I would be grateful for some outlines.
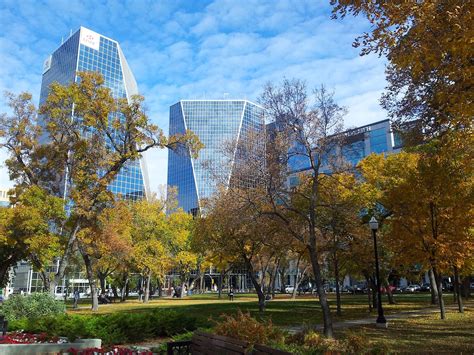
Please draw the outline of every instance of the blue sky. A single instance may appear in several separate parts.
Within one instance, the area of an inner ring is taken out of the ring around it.
[[[283,0],[199,0],[177,1],[170,0],[100,1],[35,1],[1,0],[0,5],[0,58],[0,91],[30,91],[38,103],[43,60],[60,45],[62,37],[66,37],[82,25],[119,42],[135,76],[141,93],[145,96],[150,118],[167,132],[169,106],[180,99],[224,98],[246,98],[255,102],[267,81],[279,81],[284,77],[305,79],[309,88],[325,84],[336,93],[337,101],[348,108],[346,126],[351,127],[385,119],[387,115],[379,105],[379,99],[385,85],[384,60],[375,56],[360,57],[357,49],[351,48],[354,37],[370,29],[365,19],[348,17],[343,21],[330,19],[331,11],[329,1]],[[151,189],[155,191],[166,182],[167,164],[167,152],[156,150],[147,155]],[[11,186],[3,164],[0,168],[0,187]],[[0,101],[0,113],[7,110],[3,97]],[[2,163],[6,155],[0,152]]]

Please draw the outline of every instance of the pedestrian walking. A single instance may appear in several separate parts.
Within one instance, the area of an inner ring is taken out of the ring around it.
[[[76,309],[78,308],[78,302],[80,298],[80,294],[78,290],[75,290],[74,293],[73,297],[74,299],[73,308]]]

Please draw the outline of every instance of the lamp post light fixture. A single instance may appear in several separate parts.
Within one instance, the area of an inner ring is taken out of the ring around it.
[[[372,230],[374,245],[375,262],[376,270],[376,276],[377,298],[377,302],[378,316],[376,322],[377,326],[383,327],[387,328],[387,322],[385,316],[384,318],[384,313],[382,305],[381,285],[380,281],[379,268],[379,264],[377,247],[377,243],[376,234],[379,226],[376,218],[373,215],[369,222],[370,229]]]

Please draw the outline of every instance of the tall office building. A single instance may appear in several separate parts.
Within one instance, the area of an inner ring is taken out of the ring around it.
[[[333,156],[342,157],[344,162],[354,167],[364,158],[372,153],[383,153],[385,154],[398,153],[402,146],[400,135],[393,132],[391,126],[391,120],[388,119],[351,129],[340,133],[344,138],[342,145],[334,148]],[[298,173],[309,171],[310,167],[308,158],[301,156],[294,156],[289,159],[288,166],[290,174],[289,181],[290,186],[296,185],[298,181]],[[320,171],[324,173],[331,173],[332,167],[323,156],[323,162]]]
[[[40,105],[46,101],[49,91],[49,86],[54,82],[66,85],[78,80],[77,72],[82,71],[93,71],[100,72],[104,78],[104,85],[110,89],[114,98],[129,98],[133,95],[138,94],[137,84],[118,42],[81,26],[80,28],[61,44],[44,62],[42,82],[40,97]],[[119,173],[117,177],[109,187],[111,191],[122,196],[127,199],[138,199],[146,197],[148,193],[148,181],[145,160],[128,162]]]
[[[170,121],[169,131],[170,135],[174,134],[183,133],[187,130],[193,131],[199,138],[204,145],[197,159],[193,159],[188,152],[179,152],[169,151],[168,162],[168,186],[177,188],[177,195],[179,207],[183,208],[186,212],[197,213],[202,206],[201,202],[205,199],[210,197],[216,192],[217,184],[214,174],[218,174],[222,178],[228,182],[231,180],[234,164],[229,164],[229,158],[223,151],[224,145],[228,142],[234,142],[236,149],[249,132],[263,132],[265,127],[263,109],[259,106],[246,100],[182,100],[170,107]]]

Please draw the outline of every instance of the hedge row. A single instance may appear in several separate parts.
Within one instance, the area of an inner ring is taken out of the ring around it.
[[[142,341],[151,338],[159,336],[170,336],[183,333],[197,329],[196,318],[189,316],[170,310],[162,310],[158,309],[152,311],[133,313],[116,313],[101,315],[72,315],[66,314],[55,316],[50,316],[33,319],[26,319],[14,320],[10,322],[9,330],[22,330],[33,333],[39,333],[44,332],[53,336],[64,336],[73,341],[78,338],[100,338],[106,344],[119,344]]]

